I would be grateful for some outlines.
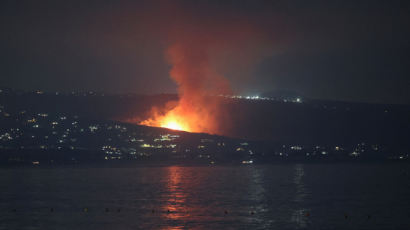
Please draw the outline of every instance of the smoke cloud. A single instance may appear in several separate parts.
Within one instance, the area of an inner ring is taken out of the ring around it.
[[[150,118],[140,123],[144,125],[164,127],[194,132],[204,132],[214,134],[223,134],[230,126],[229,114],[225,106],[227,101],[217,95],[229,95],[233,93],[228,80],[223,74],[225,67],[237,65],[239,69],[248,68],[254,64],[267,49],[263,34],[258,29],[257,25],[231,15],[217,16],[213,18],[203,17],[207,19],[202,21],[200,17],[192,17],[192,12],[179,12],[178,17],[167,31],[167,36],[169,45],[164,55],[171,66],[170,76],[178,86],[179,101],[162,109],[154,108]],[[259,49],[263,44],[265,50]]]

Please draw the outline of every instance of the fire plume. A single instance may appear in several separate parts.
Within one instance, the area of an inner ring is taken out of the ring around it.
[[[215,134],[220,133],[221,121],[224,112],[220,97],[211,96],[230,92],[228,81],[222,76],[212,69],[206,48],[193,43],[185,43],[183,44],[176,44],[170,47],[167,52],[169,60],[173,67],[170,72],[171,77],[178,85],[179,100],[176,106],[161,114],[153,113],[150,118],[141,122],[142,125],[161,127],[192,132],[203,132]]]
[[[221,73],[228,74],[232,68],[236,76],[239,69],[241,74],[250,70],[252,65],[258,60],[259,55],[267,52],[266,46],[258,47],[265,42],[263,33],[259,31],[257,24],[224,13],[207,21],[193,16],[191,11],[185,11],[176,7],[180,16],[167,30],[166,40],[169,45],[166,51],[167,60],[172,67],[169,73],[171,78],[177,84],[179,100],[172,106],[166,106],[166,108],[153,108],[149,118],[139,123],[143,125],[168,128],[178,130],[224,135],[228,133],[232,126],[232,121],[226,105],[227,101],[216,95],[231,95],[232,93],[228,80]]]

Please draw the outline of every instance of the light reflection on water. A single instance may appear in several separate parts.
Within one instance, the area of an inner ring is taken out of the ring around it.
[[[404,170],[408,170],[407,166],[353,165],[344,164],[324,165],[286,164],[287,165],[214,167],[182,167],[120,168],[58,168],[50,169],[32,168],[0,169],[0,229],[200,229],[343,229],[347,227],[358,226],[362,229],[385,229],[410,226],[406,213],[410,208],[409,196],[410,192],[409,180],[399,175]],[[364,219],[369,213],[373,214],[371,219]],[[344,218],[345,212],[349,212],[349,219]],[[87,206],[87,212],[82,211]],[[54,211],[50,212],[51,206]]]
[[[242,169],[248,171],[239,179],[247,185],[237,189],[237,191],[244,190],[242,197],[234,203],[243,202],[247,205],[246,209],[234,209],[232,204],[224,208],[224,210],[229,209],[228,214],[223,215],[224,219],[220,219],[214,215],[209,215],[212,211],[213,207],[209,207],[206,202],[201,202],[199,196],[203,195],[200,190],[206,188],[206,184],[201,183],[201,177],[196,177],[195,171],[188,167],[180,167],[174,166],[167,168],[168,179],[166,185],[167,193],[164,193],[163,199],[166,201],[162,209],[162,217],[167,220],[167,226],[163,229],[182,229],[187,222],[193,221],[200,216],[204,220],[212,221],[225,220],[240,218],[244,225],[257,226],[262,229],[271,227],[278,221],[277,217],[283,215],[279,212],[270,218],[263,218],[277,212],[278,210],[274,207],[270,207],[266,201],[269,196],[264,186],[265,184],[263,176],[264,172],[263,168],[252,166]],[[293,210],[290,214],[291,221],[288,225],[295,229],[303,229],[308,226],[309,216],[309,209],[305,208],[304,204],[307,194],[307,190],[303,180],[305,172],[303,164],[296,164],[293,168],[293,177],[291,182],[287,186],[293,188],[294,193],[289,193],[291,200]],[[224,211],[221,208],[219,215]],[[207,195],[212,197],[212,194]]]
[[[254,227],[257,227],[261,229],[268,229],[273,226],[276,220],[273,217],[269,218],[265,218],[273,212],[275,208],[270,206],[268,202],[265,202],[270,199],[267,191],[266,191],[264,179],[264,173],[263,168],[257,167],[249,167],[250,178],[249,188],[250,209],[251,215],[247,217],[247,221],[251,226],[253,222]]]
[[[190,184],[191,177],[186,176],[182,179],[187,179],[182,183],[181,183],[181,178],[186,171],[182,167],[172,166],[167,168],[168,178],[166,185],[167,193],[165,193],[163,198],[165,201],[162,210],[163,219],[168,220],[169,226],[167,226],[163,229],[183,229],[183,225],[179,223],[190,216],[188,215],[194,210],[187,210],[188,206],[185,205],[187,196],[187,188],[183,187],[183,185]],[[178,226],[172,226],[176,224]]]
[[[308,194],[307,189],[304,183],[304,178],[305,173],[303,164],[296,164],[294,167],[294,175],[293,182],[295,186],[296,191],[295,192],[295,196],[293,200],[295,203],[295,208],[291,218],[291,221],[295,223],[295,228],[299,229],[303,229],[307,227],[310,215],[310,213],[309,209],[305,208],[304,205],[305,200],[307,195]]]

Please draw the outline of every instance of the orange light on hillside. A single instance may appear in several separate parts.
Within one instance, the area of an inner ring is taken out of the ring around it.
[[[165,115],[151,118],[144,121],[140,122],[141,125],[145,125],[149,126],[167,128],[169,129],[183,131],[192,132],[191,128],[190,128],[188,120],[188,116],[184,118],[176,115],[171,112]]]
[[[175,121],[171,120],[172,121],[168,121],[161,125],[161,127],[175,130],[179,130],[183,131],[185,129],[182,126],[182,125]]]
[[[192,131],[189,127],[186,121],[187,119],[187,117],[184,118],[176,115],[173,113],[171,112],[162,117],[157,120],[159,122],[159,126],[165,128],[176,130],[184,131],[188,131],[188,132]]]

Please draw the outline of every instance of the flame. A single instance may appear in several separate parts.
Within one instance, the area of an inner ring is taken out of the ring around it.
[[[158,126],[165,128],[176,130],[185,131],[190,131],[188,127],[182,123],[178,121],[179,120],[171,116],[166,116],[160,121],[160,125]]]
[[[184,130],[182,126],[182,125],[175,121],[170,121],[165,124],[160,127],[162,127],[171,129],[176,130]]]
[[[151,118],[141,122],[139,123],[142,125],[150,126],[155,127],[161,127],[170,129],[175,130],[191,132],[195,132],[189,125],[188,117],[185,117],[175,114],[175,110],[176,109],[168,111],[165,115],[155,115]]]

